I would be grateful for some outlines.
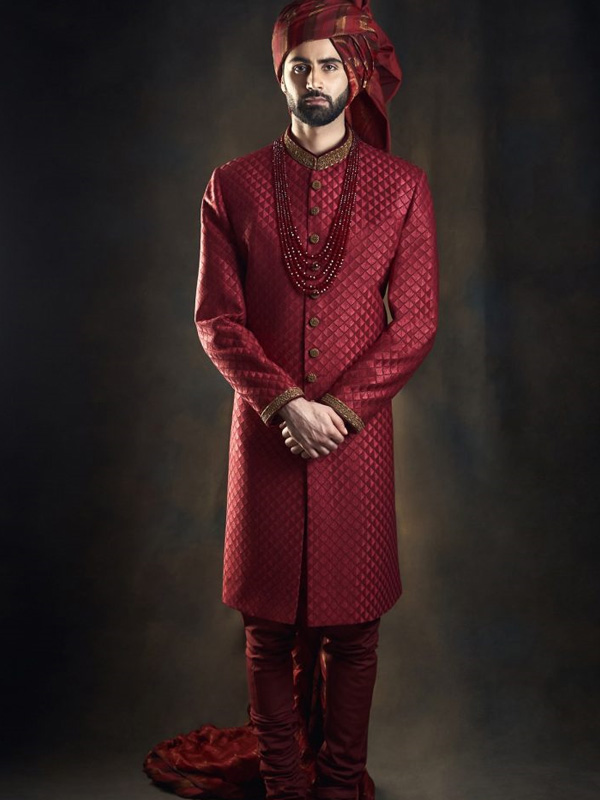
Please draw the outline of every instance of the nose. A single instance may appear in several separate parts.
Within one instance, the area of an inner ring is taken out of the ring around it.
[[[322,77],[318,73],[313,70],[311,70],[306,80],[306,86],[307,90],[322,90],[323,86]]]

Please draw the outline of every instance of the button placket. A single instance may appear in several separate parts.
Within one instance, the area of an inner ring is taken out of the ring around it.
[[[318,377],[317,373],[309,366],[308,362],[318,356],[320,351],[316,346],[310,346],[307,350],[308,358],[305,357],[305,366],[309,371],[305,372],[305,381],[308,383],[314,383],[317,381]],[[321,320],[318,316],[314,315],[309,318],[308,323],[309,326],[314,329],[319,325]]]
[[[314,177],[313,173],[308,196],[307,219],[307,227],[310,253],[310,245],[318,245],[324,232],[321,227],[321,191],[324,183],[318,178]],[[309,341],[310,346],[306,350],[305,383],[314,383],[319,379],[317,374],[309,363],[319,356],[320,350]],[[314,329],[320,324],[320,318],[313,314],[308,321],[308,326]],[[320,269],[320,265],[316,261],[309,267],[317,274]],[[321,296],[317,293],[307,294],[306,299],[316,300]]]
[[[311,190],[309,192],[308,203],[307,226],[309,234],[308,237],[309,243],[315,245],[320,242],[322,233],[316,219],[319,215],[321,210],[320,206],[317,201],[316,193],[322,188],[322,181],[313,177],[310,184]]]

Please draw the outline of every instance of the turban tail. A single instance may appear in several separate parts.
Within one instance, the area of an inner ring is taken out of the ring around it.
[[[369,0],[296,0],[283,9],[275,23],[272,39],[273,59],[277,81],[281,80],[283,63],[288,52],[305,41],[330,38],[344,63],[350,86],[350,99],[345,113],[348,122],[362,139],[376,147],[389,151],[391,144],[386,104],[394,95],[401,84],[402,74],[392,43],[372,17]]]

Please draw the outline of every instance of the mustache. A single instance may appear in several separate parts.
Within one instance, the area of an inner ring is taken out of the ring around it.
[[[305,95],[304,95],[302,99],[303,101],[308,99],[315,98],[323,99],[329,102],[331,102],[331,98],[328,96],[318,93],[312,92]]]

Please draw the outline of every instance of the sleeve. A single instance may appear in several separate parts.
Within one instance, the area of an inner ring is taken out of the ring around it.
[[[304,395],[303,389],[297,386],[285,371],[268,358],[256,337],[246,326],[246,312],[242,278],[242,261],[235,245],[235,239],[223,197],[219,171],[217,167],[213,172],[203,197],[201,206],[199,270],[195,302],[195,322],[201,344],[210,359],[236,392],[240,394],[260,416],[265,425],[274,425],[278,423],[277,413],[281,407],[292,399]]]
[[[392,319],[374,343],[353,362],[319,400],[335,409],[356,432],[360,431],[380,409],[384,402],[390,401],[412,376],[432,348],[437,330],[438,314],[438,257],[433,204],[426,173],[422,169],[405,218],[398,246],[391,265],[388,287],[388,298]]]

